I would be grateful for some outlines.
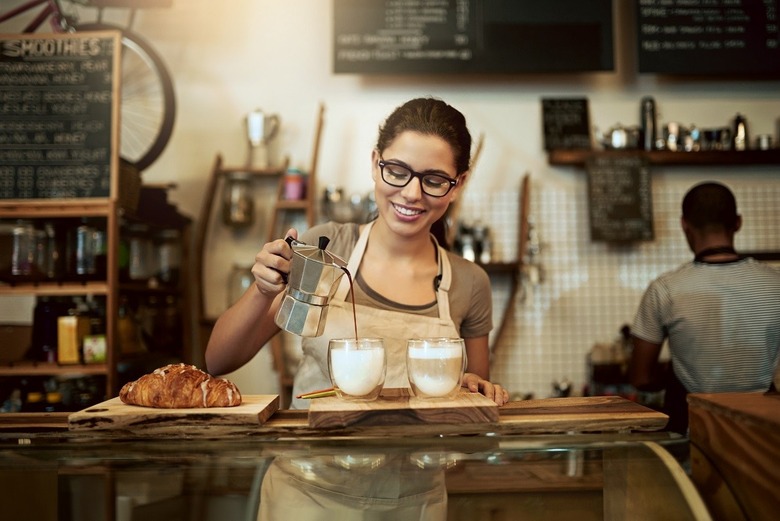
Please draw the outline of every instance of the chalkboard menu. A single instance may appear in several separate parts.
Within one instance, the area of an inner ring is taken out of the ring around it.
[[[0,41],[0,199],[36,199],[108,197],[111,193],[112,171],[116,170],[117,116],[117,89],[116,84],[119,48],[119,32],[86,32],[63,35],[46,34],[2,35]]]
[[[652,215],[651,180],[646,159],[638,155],[602,154],[591,157],[587,162],[591,241],[615,242],[651,241],[654,236]]]
[[[542,114],[544,138],[544,145],[546,150],[565,149],[591,149],[591,142],[588,103],[587,98],[542,98]]]
[[[598,71],[613,70],[612,0],[334,0],[334,73],[424,74],[433,73],[528,73]]]
[[[640,0],[637,9],[638,58],[639,72],[682,75],[734,75],[763,74],[772,76],[780,74],[780,25],[778,9],[780,0]]]

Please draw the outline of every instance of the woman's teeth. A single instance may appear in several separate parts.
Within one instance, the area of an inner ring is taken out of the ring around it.
[[[412,216],[420,214],[424,212],[421,210],[417,210],[404,207],[396,205],[394,205],[394,208],[401,214],[407,216]]]

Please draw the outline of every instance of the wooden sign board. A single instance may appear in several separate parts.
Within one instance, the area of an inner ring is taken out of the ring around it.
[[[594,154],[587,163],[591,241],[619,242],[652,241],[654,236],[651,190],[651,180],[646,158],[638,154]]]
[[[0,199],[117,198],[119,98],[118,93],[120,38],[118,31],[103,31],[66,34],[25,34],[0,36]]]
[[[542,115],[545,150],[566,149],[592,149],[591,141],[588,100],[584,98],[542,98]]]

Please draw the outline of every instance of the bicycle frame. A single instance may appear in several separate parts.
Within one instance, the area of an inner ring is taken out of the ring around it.
[[[19,6],[4,14],[0,14],[0,23],[7,21],[23,13],[40,6],[46,4],[46,6],[23,30],[24,33],[31,33],[38,29],[47,18],[51,17],[51,26],[55,32],[62,32],[67,28],[68,24],[66,18],[62,14],[62,10],[58,0],[31,0]]]

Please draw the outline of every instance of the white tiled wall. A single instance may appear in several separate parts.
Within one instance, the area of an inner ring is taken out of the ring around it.
[[[591,242],[589,236],[586,175],[576,172],[564,181],[531,177],[530,215],[540,239],[539,265],[541,276],[536,285],[526,279],[517,297],[515,312],[509,319],[504,335],[494,347],[491,379],[502,383],[516,396],[532,393],[537,398],[552,396],[552,383],[566,378],[573,383],[574,393],[580,394],[587,379],[586,355],[594,343],[610,342],[617,338],[622,325],[631,322],[644,289],[652,279],[692,258],[679,225],[681,199],[694,183],[707,179],[674,174],[653,176],[654,241],[625,246]],[[770,177],[733,177],[724,181],[735,192],[744,227],[737,235],[737,250],[780,250],[780,183]],[[481,193],[478,186],[469,185],[460,215],[467,221],[480,219],[489,224],[495,240],[494,257],[495,261],[514,261],[517,257],[518,239],[519,183],[499,193]],[[493,341],[509,297],[510,279],[504,275],[493,275],[494,317]]]

